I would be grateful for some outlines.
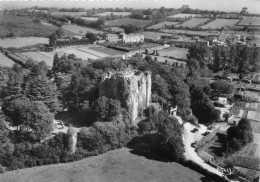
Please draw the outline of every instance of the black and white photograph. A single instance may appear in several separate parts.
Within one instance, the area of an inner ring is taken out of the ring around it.
[[[260,0],[0,0],[0,182],[260,182]]]

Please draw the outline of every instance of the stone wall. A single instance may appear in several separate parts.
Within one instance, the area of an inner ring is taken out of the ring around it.
[[[147,71],[143,72],[137,70],[133,70],[130,68],[121,71],[111,72],[110,71],[104,74],[100,83],[99,92],[99,96],[105,96],[108,98],[119,100],[121,103],[122,107],[126,108],[130,114],[131,122],[132,120],[132,125],[136,125],[139,113],[141,111],[149,106],[151,102],[151,72]]]

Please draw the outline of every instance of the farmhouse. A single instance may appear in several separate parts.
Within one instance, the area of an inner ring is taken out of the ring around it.
[[[130,43],[143,42],[144,40],[144,35],[142,34],[121,34],[123,42],[126,43]]]
[[[142,72],[138,70],[134,70],[131,68],[127,68],[127,69],[120,71],[113,72],[109,71],[103,75],[100,83],[99,90],[99,96],[105,96],[109,98],[115,99],[120,101],[122,106],[126,108],[126,109],[130,114],[130,118],[132,125],[136,125],[137,123],[139,112],[148,107],[151,103],[151,72],[147,71],[146,72]]]

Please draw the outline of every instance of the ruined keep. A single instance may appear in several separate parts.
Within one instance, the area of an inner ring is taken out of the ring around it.
[[[147,71],[143,72],[129,68],[119,71],[113,71],[115,72],[110,71],[106,72],[102,77],[99,88],[99,96],[103,96],[117,100],[121,102],[122,107],[126,108],[126,110],[130,113],[130,117],[132,125],[136,125],[138,121],[138,117],[139,113],[149,106],[151,102],[151,72]]]

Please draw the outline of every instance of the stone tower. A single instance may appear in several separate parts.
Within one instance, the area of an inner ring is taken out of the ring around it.
[[[130,117],[132,122],[132,125],[136,125],[138,117],[139,112],[146,108],[150,105],[151,101],[151,72],[147,71],[143,72],[129,68],[121,71],[117,71],[113,72],[109,71],[104,74],[100,83],[99,90],[99,96],[103,96],[117,100],[121,102],[122,107],[126,108],[126,110],[130,113]]]

